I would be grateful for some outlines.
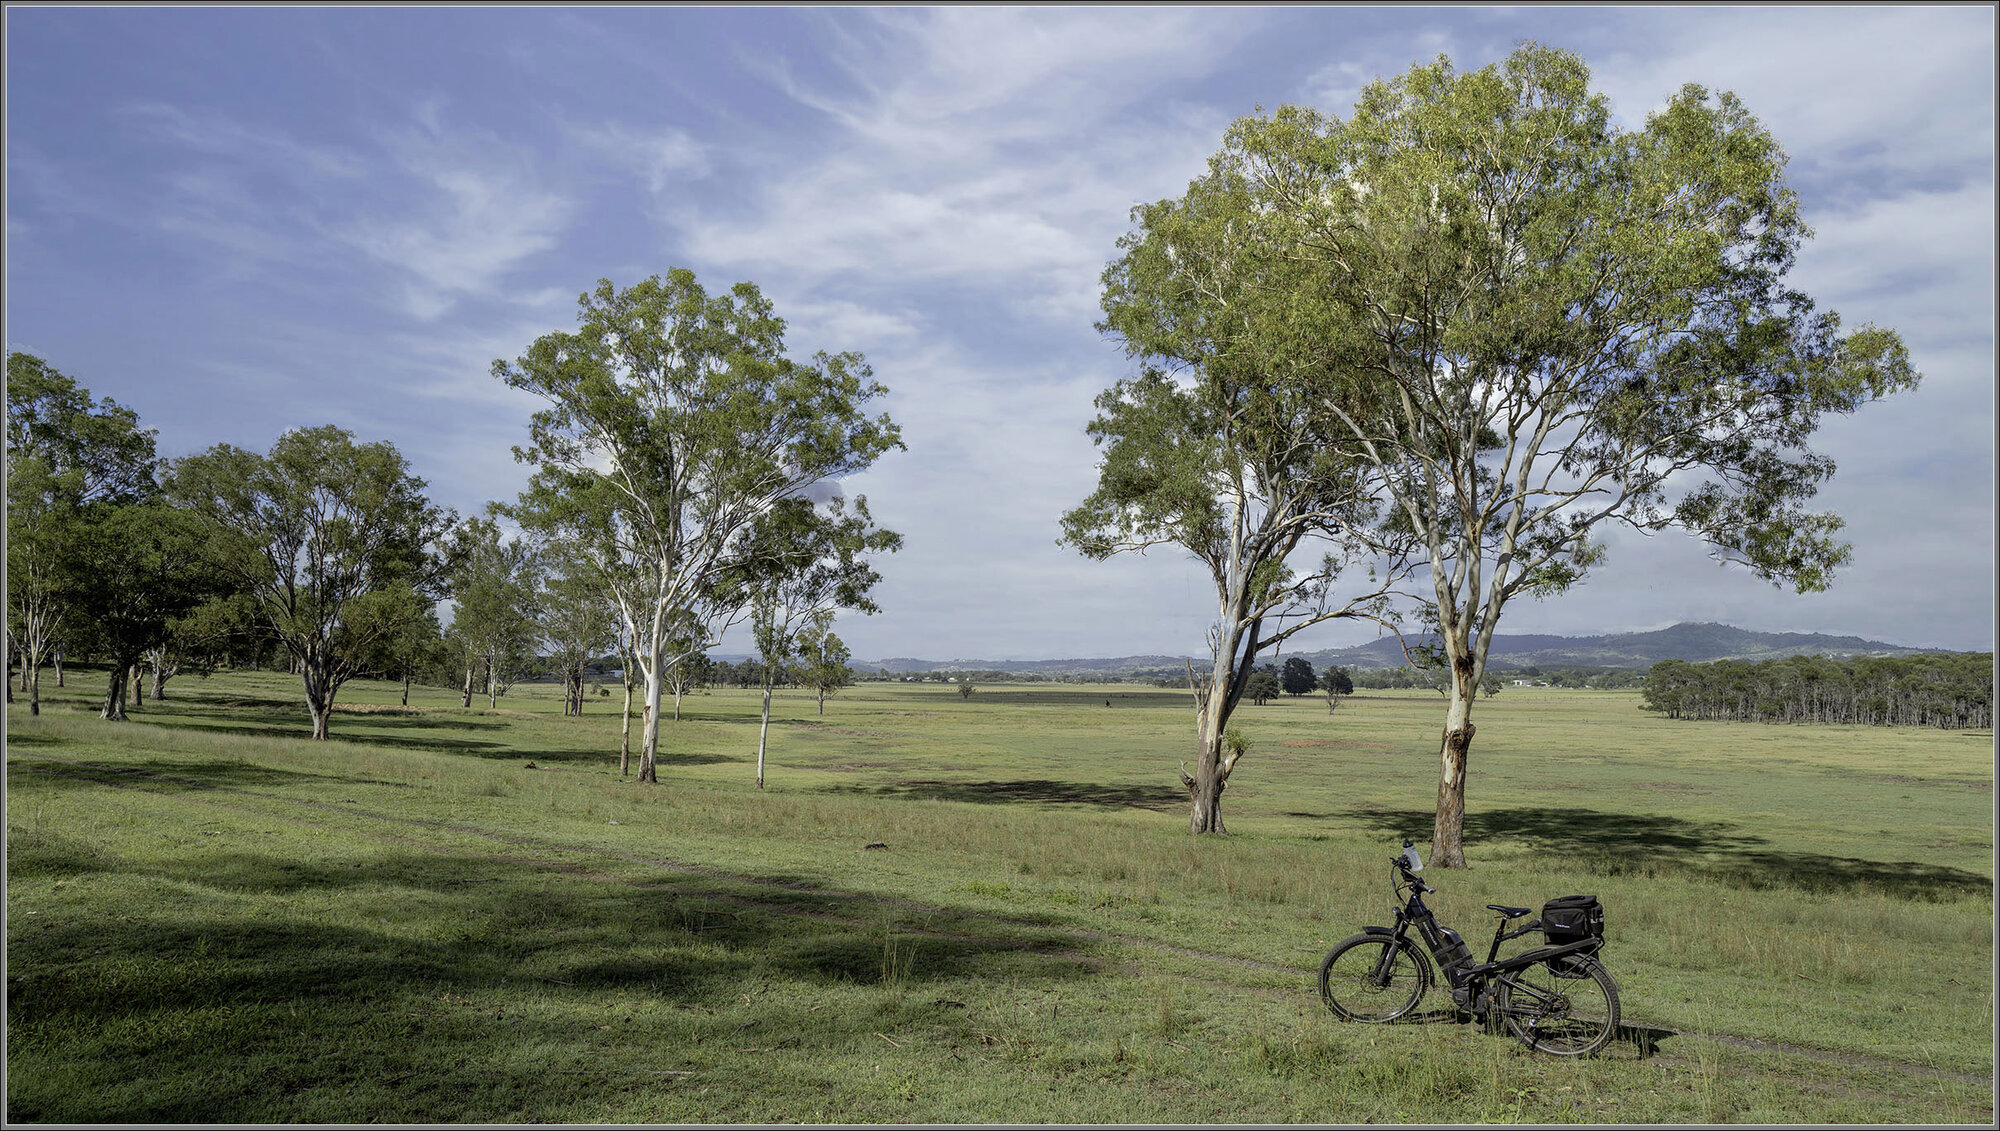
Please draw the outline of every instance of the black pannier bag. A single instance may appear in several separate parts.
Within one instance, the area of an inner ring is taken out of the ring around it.
[[[1541,923],[1546,942],[1551,945],[1571,943],[1593,938],[1602,939],[1604,932],[1604,918],[1602,906],[1595,895],[1574,895],[1561,897],[1547,901],[1541,910]]]

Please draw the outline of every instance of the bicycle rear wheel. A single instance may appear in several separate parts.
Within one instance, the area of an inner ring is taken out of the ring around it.
[[[1494,1008],[1512,1034],[1531,1050],[1561,1056],[1587,1056],[1604,1048],[1618,1032],[1620,1015],[1617,985],[1603,965],[1590,958],[1570,958],[1572,973],[1560,977],[1546,964],[1533,966],[1504,978],[1499,984]]]
[[[1322,963],[1318,982],[1322,999],[1333,1013],[1344,1020],[1373,1023],[1389,1022],[1413,1010],[1431,984],[1430,962],[1407,941],[1384,935],[1364,934],[1348,938],[1335,946]]]

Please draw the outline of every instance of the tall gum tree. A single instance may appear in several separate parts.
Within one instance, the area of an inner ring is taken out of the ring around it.
[[[822,636],[836,610],[846,609],[872,615],[880,610],[870,594],[880,578],[866,557],[900,549],[901,535],[875,527],[865,497],[857,496],[851,509],[844,498],[835,496],[819,507],[803,496],[784,500],[760,515],[735,555],[734,584],[752,609],[750,621],[759,657],[762,699],[756,770],[756,787],[764,788],[768,732],[773,688],[787,663],[797,656],[801,633],[817,622]]]
[[[583,712],[586,666],[616,644],[615,612],[609,598],[586,563],[573,561],[560,543],[543,549],[538,590],[534,603],[537,627],[553,668],[564,682],[564,714],[580,716]]]
[[[340,686],[367,668],[382,640],[392,637],[443,595],[443,583],[452,563],[445,538],[457,521],[454,512],[433,506],[423,494],[424,481],[410,474],[405,458],[388,442],[357,444],[346,430],[324,426],[287,431],[265,455],[224,444],[174,463],[167,480],[168,496],[207,524],[216,560],[256,602],[261,617],[284,647],[302,681],[314,739],[328,738],[331,709]]]
[[[1142,371],[1100,395],[1088,432],[1103,451],[1096,490],[1063,518],[1064,541],[1095,560],[1172,544],[1206,565],[1217,599],[1207,672],[1188,674],[1196,705],[1194,769],[1181,768],[1193,833],[1224,833],[1221,793],[1248,746],[1225,743],[1228,722],[1244,694],[1259,655],[1307,628],[1339,618],[1386,616],[1385,596],[1406,571],[1401,535],[1380,522],[1379,492],[1353,445],[1343,442],[1317,391],[1326,354],[1321,340],[1348,332],[1299,283],[1299,272],[1262,221],[1238,171],[1219,161],[1181,197],[1134,209],[1135,229],[1119,241],[1124,254],[1105,270],[1101,330],[1120,342]]]
[[[532,547],[522,538],[508,538],[499,526],[486,518],[469,518],[454,534],[455,566],[448,578],[454,610],[448,633],[466,666],[463,705],[469,708],[475,674],[482,674],[490,708],[497,708],[497,698],[528,663],[536,641],[538,571]]]
[[[1432,860],[1461,867],[1473,703],[1503,610],[1518,596],[1550,597],[1581,581],[1605,552],[1592,535],[1611,523],[1650,533],[1676,527],[1709,543],[1716,557],[1803,593],[1823,589],[1850,554],[1837,516],[1807,508],[1835,464],[1807,445],[1820,420],[1911,386],[1918,380],[1896,333],[1869,325],[1843,335],[1839,319],[1785,283],[1799,245],[1811,235],[1783,178],[1784,151],[1733,95],[1687,85],[1636,131],[1617,127],[1578,56],[1529,43],[1501,63],[1461,75],[1444,59],[1366,88],[1347,121],[1292,107],[1233,125],[1221,160],[1238,170],[1319,296],[1361,331],[1330,342],[1341,359],[1321,369],[1327,411],[1341,422],[1341,443],[1365,453],[1398,518],[1422,543],[1429,585],[1418,593],[1452,684],[1443,732]]]
[[[157,494],[155,432],[140,427],[137,413],[107,397],[93,403],[87,390],[36,355],[13,351],[6,358],[7,431],[7,647],[20,649],[23,686],[31,714],[39,714],[40,667],[54,656],[60,681],[60,646],[65,635],[92,631],[75,601],[77,584],[93,582],[85,556],[86,511],[141,502]]]
[[[110,671],[100,717],[109,720],[126,720],[128,705],[139,696],[138,668],[144,654],[168,639],[173,623],[228,586],[206,555],[206,530],[198,520],[156,498],[139,504],[91,503],[83,509],[73,533],[71,580],[66,593],[84,620],[78,641],[110,661]]]
[[[579,299],[579,329],[542,335],[515,362],[495,361],[493,376],[550,403],[530,419],[531,443],[515,456],[536,467],[529,488],[506,512],[539,535],[562,539],[589,561],[614,600],[646,685],[638,778],[656,783],[663,678],[673,662],[714,642],[711,633],[689,630],[729,616],[715,601],[736,549],[756,517],[817,484],[859,472],[902,443],[888,415],[868,416],[867,405],[887,392],[858,353],[817,353],[806,363],[785,356],[784,322],[750,282],[710,295],[688,270],[676,269],[620,290],[607,279]]]

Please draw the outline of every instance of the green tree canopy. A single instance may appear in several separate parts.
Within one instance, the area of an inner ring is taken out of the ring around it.
[[[1718,557],[1803,592],[1824,588],[1848,555],[1837,516],[1808,507],[1835,465],[1808,445],[1819,422],[1916,383],[1898,335],[1869,325],[1848,333],[1785,278],[1809,232],[1783,176],[1784,151],[1733,95],[1687,85],[1637,130],[1618,127],[1578,56],[1530,44],[1493,66],[1461,74],[1446,59],[1368,86],[1347,120],[1292,106],[1235,123],[1213,165],[1245,186],[1266,240],[1281,244],[1342,333],[1325,338],[1326,364],[1308,371],[1345,447],[1364,451],[1399,523],[1420,539],[1428,565],[1427,603],[1451,679],[1432,861],[1459,867],[1471,706],[1503,608],[1519,595],[1552,596],[1581,581],[1604,554],[1592,535],[1609,522],[1650,532],[1678,527],[1710,543]]]
[[[154,431],[141,428],[136,413],[107,397],[92,403],[88,391],[35,355],[15,351],[7,356],[7,609],[9,646],[20,649],[31,714],[39,714],[39,669],[67,636],[95,631],[93,602],[108,596],[90,571],[105,566],[104,556],[114,548],[96,542],[84,527],[107,522],[103,508],[145,502],[157,493]]]
[[[156,499],[145,503],[94,503],[84,508],[73,532],[74,567],[67,594],[84,615],[78,628],[82,643],[110,660],[111,669],[101,718],[125,719],[129,677],[144,653],[166,641],[175,622],[227,589],[228,582],[207,554],[209,532],[196,517]]]
[[[1096,490],[1063,518],[1064,541],[1095,559],[1172,544],[1207,566],[1217,600],[1207,672],[1188,674],[1196,696],[1196,769],[1181,774],[1191,800],[1190,831],[1223,832],[1220,796],[1243,750],[1225,751],[1223,737],[1258,656],[1300,631],[1333,618],[1386,616],[1385,594],[1405,570],[1399,532],[1380,523],[1381,493],[1362,454],[1342,436],[1320,393],[1341,361],[1324,347],[1352,332],[1336,307],[1319,300],[1306,273],[1239,171],[1219,160],[1179,198],[1141,206],[1104,278],[1102,331],[1120,341],[1140,372],[1101,394],[1089,433],[1103,451]],[[1359,580],[1362,562],[1377,566]]]
[[[1292,696],[1301,696],[1318,688],[1318,676],[1310,662],[1302,657],[1287,657],[1280,672],[1280,678],[1284,692]]]
[[[457,516],[430,503],[402,455],[388,442],[357,444],[346,430],[327,426],[286,431],[265,455],[223,444],[174,464],[167,480],[170,497],[208,525],[213,558],[251,595],[301,675],[315,739],[327,738],[330,710],[339,687],[365,669],[378,641],[391,636],[440,596],[450,560],[443,542]]]
[[[532,549],[523,538],[508,538],[492,520],[473,517],[454,532],[454,566],[447,578],[453,609],[448,638],[456,647],[467,669],[466,706],[472,693],[472,675],[481,674],[490,709],[532,659],[539,634],[536,623],[538,574]]]
[[[536,467],[529,489],[507,512],[538,535],[562,539],[586,556],[612,595],[646,681],[646,719],[640,754],[640,780],[655,781],[662,681],[667,668],[683,655],[674,640],[712,644],[704,627],[714,615],[735,615],[716,601],[738,544],[759,516],[815,484],[861,471],[902,441],[887,415],[868,415],[867,404],[887,392],[858,353],[819,353],[806,363],[786,356],[783,321],[752,283],[710,295],[687,270],[677,269],[620,290],[606,280],[579,300],[579,329],[542,335],[515,362],[495,361],[494,377],[549,402],[530,421],[530,443],[515,455]]]

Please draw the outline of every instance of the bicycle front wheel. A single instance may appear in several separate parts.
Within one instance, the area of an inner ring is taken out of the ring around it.
[[[1377,1023],[1394,1020],[1413,1010],[1431,984],[1430,962],[1407,941],[1384,935],[1365,934],[1351,937],[1336,945],[1322,963],[1319,978],[1320,993],[1327,1007],[1342,1020]]]
[[[1494,1007],[1510,1032],[1531,1050],[1561,1056],[1587,1056],[1604,1048],[1618,1032],[1620,1015],[1617,985],[1606,969],[1592,958],[1574,959],[1567,975],[1559,975],[1546,964],[1530,967],[1500,981]]]

